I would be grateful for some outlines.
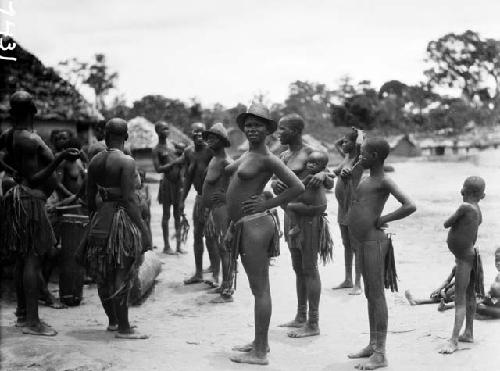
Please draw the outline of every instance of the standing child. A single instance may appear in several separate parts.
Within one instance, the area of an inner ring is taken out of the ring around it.
[[[388,312],[385,296],[384,287],[397,291],[397,287],[393,247],[390,239],[382,229],[387,223],[405,218],[417,210],[415,205],[384,172],[384,162],[390,151],[389,143],[382,139],[368,139],[362,144],[359,164],[354,167],[353,172],[362,170],[359,165],[370,171],[370,175],[353,186],[354,192],[347,219],[351,240],[359,254],[360,264],[368,306],[370,333],[370,343],[360,351],[348,355],[349,358],[368,358],[367,362],[361,363],[355,367],[361,370],[372,370],[389,365],[385,355],[385,347],[387,334]],[[393,195],[402,205],[398,209],[390,213],[382,215],[386,203],[389,195]]]
[[[444,228],[450,228],[447,241],[449,250],[454,254],[456,262],[455,283],[455,321],[451,339],[438,351],[443,354],[449,354],[457,351],[458,341],[467,342],[473,342],[473,321],[476,309],[476,303],[475,290],[480,281],[477,276],[481,272],[478,268],[479,263],[478,254],[474,248],[477,238],[478,228],[482,221],[482,215],[478,204],[480,200],[484,198],[485,182],[482,178],[473,176],[466,179],[461,190],[463,202],[454,214],[445,221]],[[458,336],[463,324],[465,318],[466,324],[464,333]]]

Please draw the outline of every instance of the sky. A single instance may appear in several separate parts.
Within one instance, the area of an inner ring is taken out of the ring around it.
[[[500,0],[349,0],[251,0],[181,0],[13,0],[15,12],[13,33],[17,41],[49,66],[55,66],[59,61],[72,57],[88,61],[96,53],[104,53],[111,68],[119,73],[118,89],[129,103],[147,94],[160,94],[185,101],[196,96],[205,106],[219,102],[228,107],[240,102],[248,104],[256,94],[265,94],[270,102],[282,102],[287,96],[289,84],[297,79],[318,82],[334,87],[341,76],[348,74],[356,80],[370,80],[376,88],[393,78],[411,84],[423,79],[426,44],[450,32],[460,33],[468,29],[479,32],[483,37],[500,38],[500,23],[494,14],[500,14]],[[0,0],[4,8],[8,0]]]

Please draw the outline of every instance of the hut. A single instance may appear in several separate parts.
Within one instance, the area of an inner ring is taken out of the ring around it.
[[[11,94],[20,89],[26,90],[33,95],[38,112],[34,122],[34,130],[48,143],[52,130],[68,130],[79,138],[83,144],[88,143],[92,136],[91,126],[104,118],[92,104],[91,104],[78,92],[76,88],[57,74],[54,69],[47,67],[35,56],[27,51],[16,41],[16,47],[8,53],[10,57],[15,57],[17,61],[1,61],[0,66],[0,129],[4,130],[10,127],[9,114],[9,98]]]
[[[389,138],[388,137],[388,141],[391,149],[391,154],[396,156],[409,157],[415,157],[421,155],[421,150],[419,145],[412,134],[405,134]]]

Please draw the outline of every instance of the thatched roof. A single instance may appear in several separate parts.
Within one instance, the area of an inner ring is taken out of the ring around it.
[[[152,148],[156,146],[158,142],[158,137],[155,132],[154,124],[142,116],[138,116],[128,121],[128,132],[129,136],[128,141],[132,150],[137,149]],[[175,142],[181,142],[189,145],[191,141],[188,136],[184,134],[181,130],[172,124],[170,124],[170,130],[169,139]]]
[[[12,39],[3,37],[3,45],[16,43],[16,47],[10,51],[1,51],[3,57],[16,57],[16,61],[2,60],[0,64],[0,119],[8,118],[9,98],[11,94],[20,89],[24,89],[33,95],[38,110],[37,118],[43,120],[50,120],[84,122],[92,123],[103,119],[102,115],[78,92],[76,88],[57,74],[53,68],[44,66],[38,58],[24,49],[21,45]]]

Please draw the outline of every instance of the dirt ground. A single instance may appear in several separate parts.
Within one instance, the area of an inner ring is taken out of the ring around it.
[[[210,304],[206,284],[184,286],[181,281],[194,271],[192,250],[187,256],[165,256],[158,253],[163,263],[162,272],[150,297],[140,306],[131,308],[130,318],[140,331],[150,334],[150,339],[142,341],[118,340],[105,330],[106,318],[98,299],[95,286],[85,287],[84,300],[81,306],[62,310],[41,307],[41,317],[60,332],[55,338],[45,338],[22,335],[21,330],[13,326],[15,302],[2,298],[1,327],[1,370],[250,370],[259,366],[238,365],[229,361],[232,346],[250,341],[253,337],[253,300],[244,271],[241,267],[234,304]],[[425,297],[445,279],[455,262],[445,243],[446,233],[442,225],[446,217],[453,212],[461,201],[459,190],[467,175],[482,175],[487,182],[486,197],[481,204],[484,221],[480,229],[478,244],[484,261],[486,290],[496,275],[493,252],[497,246],[498,217],[500,213],[500,192],[498,188],[500,177],[500,151],[481,154],[474,162],[433,162],[415,161],[393,164],[396,170],[391,176],[417,203],[418,211],[408,219],[391,224],[390,231],[395,233],[394,242],[400,285],[399,293],[386,292],[389,309],[389,330],[387,352],[390,365],[386,370],[499,370],[500,321],[475,321],[475,344],[460,344],[461,351],[449,356],[439,355],[437,350],[451,334],[454,311],[438,312],[436,305],[413,307],[406,302],[404,291],[410,288],[416,297]],[[273,307],[270,330],[270,370],[352,370],[356,362],[346,358],[347,353],[366,345],[368,340],[368,323],[365,296],[349,296],[346,291],[330,290],[343,279],[343,251],[336,222],[336,203],[332,192],[330,196],[329,212],[335,245],[334,262],[320,269],[323,285],[320,312],[321,335],[313,338],[291,339],[286,336],[287,330],[276,326],[294,316],[296,304],[294,276],[287,247],[283,242],[281,256],[270,270]],[[153,210],[154,244],[161,247],[160,207],[155,203]],[[192,193],[186,206],[189,212],[193,206]],[[157,185],[150,185],[153,194],[157,193]],[[388,204],[388,210],[396,205],[394,200]],[[191,250],[192,234],[186,247]],[[205,267],[209,256],[205,253]],[[57,285],[50,288],[57,292]]]

